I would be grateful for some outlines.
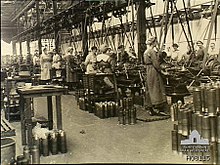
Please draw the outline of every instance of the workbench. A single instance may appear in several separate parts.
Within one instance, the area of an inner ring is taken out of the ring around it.
[[[61,100],[61,95],[63,95],[67,93],[67,89],[63,87],[59,86],[47,85],[38,85],[40,86],[35,86],[19,88],[18,87],[17,92],[20,96],[20,104],[21,124],[21,129],[22,145],[29,144],[27,145],[32,145],[32,130],[33,126],[32,121],[32,114],[30,106],[31,102],[31,99],[33,99],[37,97],[47,97],[48,120],[48,126],[49,130],[53,129],[53,109],[52,96],[55,96],[56,110],[57,128],[58,130],[62,130],[62,121]]]

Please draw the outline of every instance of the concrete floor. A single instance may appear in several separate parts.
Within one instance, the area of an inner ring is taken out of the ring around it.
[[[143,122],[139,121],[134,125],[122,126],[117,124],[117,117],[105,119],[100,119],[93,114],[83,111],[78,108],[77,103],[73,95],[64,95],[62,98],[63,124],[63,128],[67,134],[68,153],[64,154],[52,155],[45,157],[41,156],[41,163],[48,164],[57,164],[61,163],[65,164],[76,163],[164,163],[175,164],[173,163],[190,164],[194,162],[189,162],[183,157],[172,152],[171,145],[171,132],[174,123],[170,119],[161,121],[149,122]],[[36,116],[48,116],[45,112],[46,98],[37,98],[34,102]],[[11,124],[16,128],[16,155],[22,154],[22,150],[20,134],[20,122],[15,122]],[[84,129],[84,134],[80,133]]]

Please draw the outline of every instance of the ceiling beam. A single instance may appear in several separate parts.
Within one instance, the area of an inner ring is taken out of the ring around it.
[[[35,3],[35,0],[32,0],[26,4],[23,8],[19,8],[22,10],[18,11],[18,12],[15,16],[11,16],[14,18],[10,20],[12,21],[10,22],[13,22],[20,17],[23,13],[27,11],[33,7]]]

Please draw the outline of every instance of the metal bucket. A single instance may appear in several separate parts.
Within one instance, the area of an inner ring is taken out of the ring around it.
[[[10,163],[13,160],[15,160],[15,140],[14,140],[11,138],[1,138],[1,165],[5,165]]]

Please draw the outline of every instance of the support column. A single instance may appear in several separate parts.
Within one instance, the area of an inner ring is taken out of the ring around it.
[[[19,41],[19,46],[20,56],[24,56],[22,54],[22,41]]]
[[[27,54],[31,54],[30,49],[30,40],[29,38],[26,42],[27,46]]]
[[[20,67],[21,63],[22,64],[24,59],[22,53],[22,41],[19,41],[19,49],[20,53],[19,58],[19,63],[18,61]]]
[[[39,1],[37,0],[35,1],[36,9],[37,23],[38,28],[40,25],[40,20],[39,5]],[[41,40],[40,31],[37,32],[38,42],[38,46],[39,54],[42,54],[42,45]]]
[[[58,54],[59,48],[59,39],[60,41],[59,36],[58,32],[59,34],[59,32],[60,31],[55,29],[54,33],[55,45],[55,49]],[[57,0],[53,0],[53,14],[56,15],[57,13]],[[55,26],[57,26],[56,23]]]
[[[146,21],[145,8],[146,10],[145,0],[140,0],[137,5],[140,7],[137,7],[138,11],[137,12],[137,31],[138,53],[138,59],[139,63],[143,64],[143,55],[146,48]]]
[[[83,59],[85,59],[88,54],[88,36],[87,27],[88,23],[87,25],[87,20],[85,21],[84,19],[81,24],[82,26],[81,25],[82,31],[82,47],[83,51],[82,49],[83,55]]]
[[[16,43],[16,41],[12,41],[12,48],[14,60],[17,56]]]
[[[31,54],[30,51],[30,40],[28,36],[27,37],[26,43],[27,47],[27,54]],[[25,17],[25,27],[28,27],[28,21],[27,23],[28,19],[28,15],[27,12],[24,13]]]

